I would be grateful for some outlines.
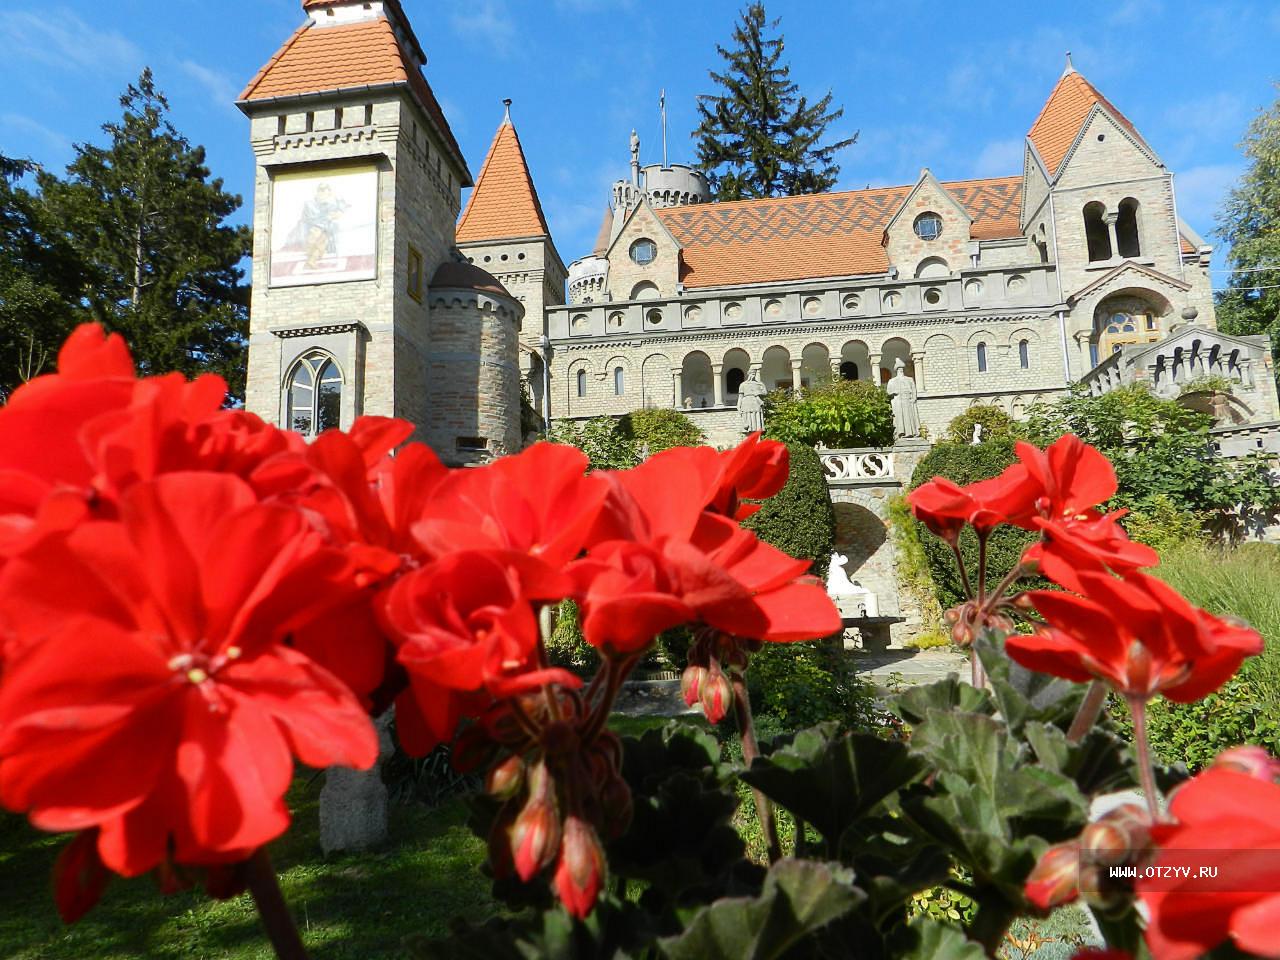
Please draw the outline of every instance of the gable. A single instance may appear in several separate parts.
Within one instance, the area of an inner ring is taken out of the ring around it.
[[[1060,189],[1069,189],[1080,185],[1140,179],[1164,172],[1163,164],[1142,140],[1132,135],[1129,130],[1101,107],[1097,107],[1091,112],[1058,168],[1056,186]]]

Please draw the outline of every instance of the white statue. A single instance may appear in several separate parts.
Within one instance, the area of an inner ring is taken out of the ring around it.
[[[975,422],[971,445],[976,446],[982,444],[983,425]]]
[[[917,406],[917,397],[915,380],[905,374],[905,362],[900,356],[895,362],[895,376],[889,380],[886,389],[891,399],[896,438],[915,438],[920,436],[920,424]]]
[[[743,432],[748,433],[764,431],[764,398],[767,394],[767,389],[758,379],[757,371],[752,368],[748,378],[739,386],[737,408]]]
[[[845,568],[848,562],[847,556],[836,553],[832,555],[826,587],[827,593],[835,602],[837,608],[843,616],[874,617],[878,616],[878,602],[876,596],[858,582],[850,579]]]

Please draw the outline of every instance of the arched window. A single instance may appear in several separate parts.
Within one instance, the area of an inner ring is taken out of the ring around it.
[[[614,368],[613,374],[614,388],[615,395],[621,396],[625,394],[625,376],[624,369],[620,366]]]
[[[1138,202],[1132,198],[1127,198],[1119,203],[1116,227],[1117,244],[1119,256],[1127,258],[1139,257],[1141,253],[1138,219]]]
[[[1093,262],[1110,260],[1112,256],[1110,232],[1104,218],[1104,206],[1095,200],[1084,207],[1083,213],[1089,261]]]
[[[977,368],[979,373],[986,373],[988,368],[987,345],[983,342],[979,342],[976,347],[976,354]]]
[[[294,368],[288,383],[286,422],[290,429],[309,437],[340,426],[343,380],[337,366],[325,353],[313,352],[303,357]]]
[[[579,369],[576,375],[576,391],[578,398],[586,397],[587,379],[587,374],[585,369]]]
[[[845,361],[840,364],[840,375],[843,380],[851,381],[855,381],[859,379],[859,372],[857,364],[851,361]]]
[[[725,372],[726,379],[725,386],[727,394],[739,394],[741,385],[746,380],[746,372],[738,368],[731,368]]]
[[[1029,369],[1030,364],[1029,347],[1029,341],[1024,339],[1019,342],[1018,348],[1020,369]]]

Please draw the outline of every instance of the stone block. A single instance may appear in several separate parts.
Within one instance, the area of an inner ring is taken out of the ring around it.
[[[395,749],[390,734],[392,711],[388,710],[375,724],[379,736],[380,753],[378,761],[368,772],[338,767],[327,769],[320,797],[320,843],[324,854],[370,850],[385,842],[388,835],[388,792],[382,780],[382,765]]]

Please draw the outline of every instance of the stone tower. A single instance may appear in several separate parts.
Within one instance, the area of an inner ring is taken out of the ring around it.
[[[306,21],[248,84],[238,103],[249,118],[256,163],[253,266],[247,408],[268,420],[310,435],[349,424],[362,414],[404,417],[447,461],[466,462],[519,447],[519,406],[515,336],[522,310],[493,278],[458,269],[455,230],[462,189],[472,184],[467,164],[422,69],[427,59],[398,0],[303,0]],[[493,408],[487,417],[481,410],[481,396]]]
[[[545,402],[547,371],[544,340],[546,307],[564,305],[567,271],[551,237],[516,128],[510,116],[511,100],[506,100],[505,112],[480,172],[477,183],[457,228],[457,245],[469,262],[493,274],[525,308],[525,319],[520,338],[520,362],[533,405],[545,421],[548,415]]]

